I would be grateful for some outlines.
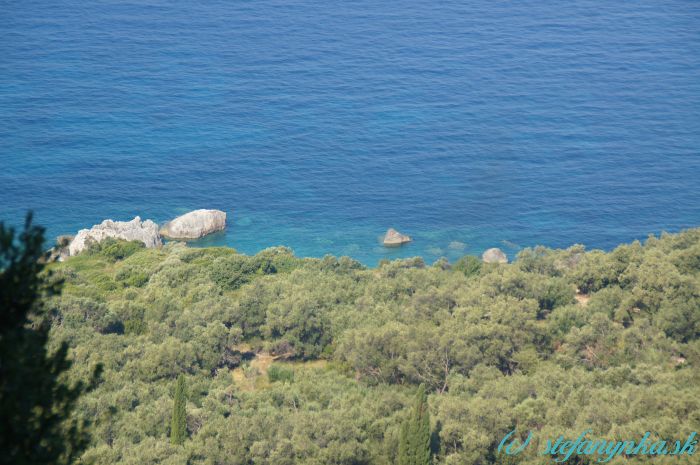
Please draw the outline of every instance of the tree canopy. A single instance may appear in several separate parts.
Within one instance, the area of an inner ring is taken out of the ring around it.
[[[193,248],[174,243],[155,250],[122,243],[109,244],[49,266],[54,278],[65,281],[63,294],[46,297],[51,323],[49,347],[54,354],[65,342],[72,356],[71,379],[86,379],[96,362],[105,364],[104,383],[80,398],[72,418],[94,422],[93,436],[81,459],[104,464],[180,463],[201,464],[395,464],[400,459],[406,420],[415,417],[415,390],[423,384],[427,401],[420,403],[430,421],[432,463],[450,465],[502,463],[497,453],[498,442],[512,429],[536,431],[539,437],[576,436],[589,427],[597,438],[633,438],[649,431],[661,438],[680,438],[700,429],[700,228],[623,245],[607,253],[577,245],[561,251],[539,247],[523,250],[512,264],[481,264],[468,257],[451,266],[444,260],[429,266],[421,258],[387,261],[372,270],[347,257],[297,258],[286,248],[271,248],[249,257],[227,248]],[[170,443],[174,385],[181,375],[188,379],[186,429],[190,437],[179,447]],[[527,451],[517,459],[523,464],[541,464],[541,457]],[[689,457],[679,457],[674,463],[691,463]],[[629,463],[622,456],[609,463]],[[425,445],[423,422],[419,442]]]

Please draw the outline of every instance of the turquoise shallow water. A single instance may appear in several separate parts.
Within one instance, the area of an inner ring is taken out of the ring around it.
[[[692,1],[583,2],[435,2],[187,1],[0,1],[0,218],[16,224],[30,207],[51,236],[73,232],[108,218],[129,219],[135,215],[162,221],[194,208],[222,208],[233,218],[227,233],[206,238],[201,244],[226,244],[248,253],[284,243],[303,256],[350,255],[370,265],[385,257],[421,255],[430,261],[499,246],[511,254],[521,247],[539,244],[561,247],[577,242],[602,249],[652,233],[700,225],[700,3]],[[377,239],[390,226],[416,238],[407,248],[385,250]]]

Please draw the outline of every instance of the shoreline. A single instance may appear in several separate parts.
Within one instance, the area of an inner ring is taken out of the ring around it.
[[[539,231],[536,224],[516,231],[506,228],[488,228],[483,226],[447,225],[436,226],[398,222],[400,230],[408,234],[414,239],[411,243],[395,248],[386,248],[381,245],[380,238],[385,225],[377,225],[370,221],[349,224],[311,223],[301,218],[298,224],[285,222],[259,214],[255,216],[235,214],[230,219],[226,230],[187,243],[191,247],[230,247],[241,253],[253,255],[266,248],[280,245],[291,248],[298,257],[321,258],[326,255],[351,257],[367,266],[374,267],[381,261],[420,256],[429,264],[444,256],[453,261],[465,254],[479,255],[492,246],[500,248],[511,258],[525,248],[541,246],[553,249],[564,249],[581,243],[589,250],[611,251],[620,244],[646,240],[651,235],[658,236],[664,232],[674,234],[696,227],[696,223],[682,220],[660,225],[651,225],[646,228],[623,228],[609,229],[594,227],[572,231],[551,230],[547,232]],[[72,234],[89,225],[90,221],[74,227],[61,226],[56,219],[49,221],[43,216],[34,215],[36,222],[46,227],[47,235],[46,248],[51,247],[53,238],[67,230]],[[16,228],[24,222],[16,218],[8,222]],[[127,219],[134,216],[115,215],[119,219]],[[159,220],[159,224],[167,223],[167,218]],[[163,218],[155,215],[151,218]]]
[[[294,248],[287,245],[280,244],[263,247],[254,252],[242,251],[236,247],[225,243],[218,244],[207,243],[213,239],[227,238],[227,230],[222,230],[201,238],[190,240],[178,240],[161,237],[162,241],[157,248],[167,248],[180,245],[193,249],[228,249],[239,255],[253,257],[271,250],[288,250],[294,258],[303,259],[322,260],[327,257],[338,259],[346,258],[358,263],[368,269],[376,269],[381,267],[383,263],[419,259],[423,262],[424,266],[434,266],[440,263],[452,264],[463,257],[474,257],[484,262],[484,254],[493,250],[503,253],[501,249],[497,247],[488,248],[481,253],[472,253],[466,248],[466,244],[460,243],[460,247],[453,246],[450,254],[429,257],[419,254],[411,254],[413,241],[397,247],[389,246],[382,247],[387,256],[377,259],[374,264],[369,264],[349,254],[334,254],[330,252],[319,255],[306,255],[298,254]],[[649,238],[656,240],[667,235],[677,235],[698,229],[700,226],[684,228],[674,232],[663,231],[658,234],[649,234],[643,239],[634,239],[630,241],[623,241],[610,248],[589,248],[581,242],[575,242],[566,247],[553,247],[541,244],[521,247],[504,240],[504,247],[512,253],[505,254],[505,263],[509,264],[516,261],[520,252],[527,250],[541,250],[553,252],[559,252],[577,249],[586,253],[597,251],[608,254],[621,246],[630,245],[637,242],[644,244]],[[71,256],[61,255],[61,249],[69,246],[66,242],[60,247],[60,241],[72,236],[57,236],[57,244],[47,249],[48,253],[54,254],[56,258],[61,256],[61,261]]]

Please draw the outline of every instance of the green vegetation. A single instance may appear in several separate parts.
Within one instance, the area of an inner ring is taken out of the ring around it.
[[[576,436],[589,427],[596,437],[637,438],[647,431],[664,438],[683,438],[700,427],[700,228],[621,246],[608,254],[575,246],[565,250],[527,249],[510,265],[483,264],[466,257],[451,267],[444,259],[429,267],[419,258],[386,262],[371,270],[349,258],[300,259],[284,248],[272,248],[250,257],[225,248],[188,248],[177,243],[153,250],[117,242],[50,266],[53,278],[65,280],[64,291],[46,301],[51,324],[50,354],[67,344],[73,361],[69,379],[88,379],[95,363],[105,364],[104,382],[78,400],[73,419],[92,422],[92,438],[82,460],[102,464],[197,464],[316,465],[397,464],[410,442],[425,450],[428,417],[432,463],[450,465],[507,463],[542,464],[533,447],[517,458],[497,456],[498,442],[510,430],[535,431],[539,437]],[[182,376],[187,383],[186,441],[179,447],[170,443],[174,380]],[[415,394],[420,384],[426,390],[416,406]],[[616,457],[611,464],[645,460]],[[692,457],[680,457],[674,463],[691,463]],[[426,463],[420,458],[406,463]]]
[[[470,276],[477,275],[480,271],[482,266],[482,262],[476,256],[466,255],[456,261],[452,268],[456,271],[459,271],[465,274],[465,276]]]
[[[60,283],[47,274],[43,280],[39,275],[43,268],[43,229],[33,225],[29,214],[22,232],[17,237],[14,230],[0,223],[0,416],[0,464],[72,464],[89,443],[86,418],[69,419],[78,399],[89,387],[80,382],[71,383],[64,377],[71,364],[67,357],[68,345],[62,342],[48,352],[46,345],[52,316],[43,305],[43,298],[60,292]],[[90,377],[91,383],[98,382],[99,366]]]
[[[427,401],[427,397],[424,386],[420,385],[416,397],[411,417],[404,422],[401,429],[399,441],[398,465],[429,465],[431,461],[431,441],[430,418]]]
[[[186,438],[187,433],[186,428],[186,404],[187,400],[186,391],[186,383],[184,375],[180,374],[178,377],[175,392],[171,425],[171,443],[177,445],[182,445]]]
[[[293,369],[286,368],[282,366],[278,365],[271,365],[267,372],[269,381],[272,382],[290,382],[290,383],[294,381],[294,373]]]

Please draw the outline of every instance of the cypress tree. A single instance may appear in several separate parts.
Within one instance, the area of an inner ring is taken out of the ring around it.
[[[186,436],[186,388],[184,375],[180,374],[177,380],[173,410],[171,428],[171,444],[181,445],[184,443]]]
[[[425,387],[421,385],[417,392],[414,406],[411,415],[403,424],[400,433],[399,444],[398,465],[429,465],[431,461],[431,455],[430,442],[431,438],[430,421]]]

